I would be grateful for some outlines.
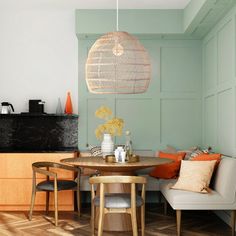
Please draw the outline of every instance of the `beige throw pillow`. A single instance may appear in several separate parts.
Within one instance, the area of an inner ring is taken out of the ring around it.
[[[174,189],[185,190],[202,193],[207,193],[207,192],[215,165],[216,161],[187,161],[183,160],[182,159],[181,164],[180,172],[178,180],[171,188]]]

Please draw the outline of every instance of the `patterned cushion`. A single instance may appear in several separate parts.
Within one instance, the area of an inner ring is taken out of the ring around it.
[[[208,149],[201,149],[199,148],[197,149],[193,152],[191,154],[189,160],[191,160],[193,158],[197,157],[199,155],[204,154],[208,154],[209,153]]]
[[[177,151],[180,152],[185,152],[186,154],[184,159],[187,160],[189,160],[191,158],[191,154],[195,152],[195,151],[199,149],[197,146],[195,147],[191,147],[187,149]]]
[[[177,152],[184,152],[186,153],[185,158],[185,160],[191,160],[193,158],[197,157],[199,155],[204,154],[208,154],[210,150],[210,146],[208,149],[200,149],[202,148],[195,146],[197,147],[191,147],[188,149],[184,150],[180,150]]]
[[[98,146],[88,145],[89,151],[90,149],[91,156],[102,156],[101,146]],[[123,147],[123,149],[125,145],[115,145],[114,148],[115,149],[118,147]]]
[[[91,154],[91,156],[102,156],[101,147],[102,146],[95,146],[89,145],[89,149]]]
[[[77,183],[75,181],[69,180],[59,180],[58,179],[57,184],[58,191],[63,190],[67,190],[72,189],[77,186]],[[38,185],[37,183],[37,188],[38,190],[47,191],[54,191],[54,181],[52,180],[48,181],[46,181],[40,182]]]
[[[110,194],[105,194],[105,207],[108,208],[130,208],[131,206],[131,194],[127,193],[114,193]],[[143,204],[143,200],[140,195],[136,195],[136,206],[139,207]],[[99,206],[100,204],[100,196],[99,198],[98,196],[94,198],[94,204],[95,206]]]

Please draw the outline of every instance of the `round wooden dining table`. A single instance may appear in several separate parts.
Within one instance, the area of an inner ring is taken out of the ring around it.
[[[128,163],[130,162],[120,163],[111,163],[107,162],[101,157],[88,157],[70,158],[62,159],[61,162],[71,165],[80,167],[85,168],[94,169],[99,171],[101,175],[105,176],[120,175],[135,175],[135,171],[146,168],[153,167],[160,165],[165,164],[173,162],[169,159],[154,157],[149,157],[141,156],[138,162]],[[127,214],[123,214],[116,213],[110,214],[105,215],[104,222],[104,231],[132,231],[132,226],[130,216]],[[126,184],[109,184],[106,189],[106,193],[125,193],[130,192],[130,187]],[[98,214],[96,214],[95,225],[96,227],[98,220]],[[100,212],[96,210],[97,213]]]

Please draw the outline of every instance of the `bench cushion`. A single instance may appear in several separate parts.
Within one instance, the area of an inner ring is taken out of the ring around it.
[[[221,209],[223,210],[232,209],[232,202],[227,201],[227,199],[224,199],[220,194],[213,190],[212,189],[211,193],[205,194],[192,192],[188,191],[171,189],[169,188],[176,182],[174,181],[163,181],[160,185],[160,187],[161,191],[165,198],[171,206],[173,209],[190,210],[205,210],[207,209],[212,210]],[[236,206],[235,204],[235,208],[236,210]]]
[[[234,202],[235,201],[236,193],[236,159],[234,158],[223,157],[217,169],[213,182],[213,189],[215,190],[225,198],[229,200],[230,202]]]
[[[172,207],[173,209],[188,210],[229,210],[236,209],[236,180],[235,182],[236,176],[236,159],[230,158],[223,158],[217,170],[215,178],[215,182],[213,186],[214,188],[210,193],[206,194],[192,192],[181,190],[169,189],[177,180],[162,180],[160,184],[160,188],[161,192]]]

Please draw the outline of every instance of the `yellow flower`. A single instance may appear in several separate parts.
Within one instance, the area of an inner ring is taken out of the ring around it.
[[[111,109],[105,106],[101,106],[100,108],[96,110],[95,115],[97,117],[101,119],[103,119],[107,120],[112,114],[112,113]]]
[[[103,106],[102,106],[96,110],[95,114],[98,118],[106,120],[106,122],[105,123],[98,126],[95,131],[95,134],[98,139],[102,139],[104,133],[108,133],[112,135],[110,136],[121,136],[124,124],[124,123],[123,119],[114,117],[115,118],[110,119],[108,118],[112,116],[112,112],[110,108]]]

